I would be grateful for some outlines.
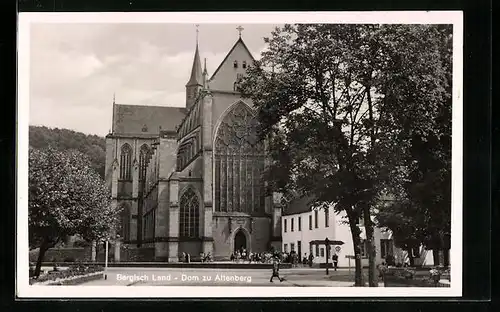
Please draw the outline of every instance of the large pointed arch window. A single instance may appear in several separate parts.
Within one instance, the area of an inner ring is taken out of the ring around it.
[[[140,168],[139,175],[139,180],[142,181],[145,179],[148,162],[149,160],[150,150],[147,144],[143,144],[141,147],[139,157],[139,170]]]
[[[120,180],[124,180],[128,181],[132,179],[131,174],[131,163],[132,149],[130,145],[126,143],[121,147],[120,162]]]
[[[242,102],[236,103],[222,121],[217,132],[214,149],[215,191],[215,210],[225,212],[239,212],[252,213],[265,211],[263,170],[265,163],[264,144],[257,139],[257,121],[251,108]]]
[[[180,236],[182,238],[199,238],[199,215],[200,203],[199,199],[197,195],[192,188],[188,188],[181,197],[180,202],[180,224],[179,222]]]

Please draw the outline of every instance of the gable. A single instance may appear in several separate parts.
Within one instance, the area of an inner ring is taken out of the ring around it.
[[[224,91],[234,91],[234,82],[237,80],[238,74],[244,74],[246,71],[245,64],[247,68],[255,60],[241,38],[235,43],[235,44],[209,80],[210,89]],[[237,63],[235,68],[235,62]]]

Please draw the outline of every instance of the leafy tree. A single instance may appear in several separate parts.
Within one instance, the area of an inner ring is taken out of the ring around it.
[[[393,235],[395,246],[407,251],[410,263],[410,266],[414,266],[414,260],[412,250],[413,249],[421,246],[423,234],[419,225],[423,224],[423,216],[413,207],[411,205],[409,201],[403,198],[397,199],[379,204],[380,212],[376,215],[377,223],[380,227],[384,227],[390,229]]]
[[[359,219],[364,218],[370,267],[369,286],[376,286],[375,251],[373,233],[373,208],[379,201],[380,195],[387,191],[391,178],[398,173],[407,153],[407,139],[414,135],[426,135],[434,130],[436,113],[443,104],[446,91],[445,68],[440,57],[440,37],[438,27],[426,25],[348,25],[298,24],[277,28],[265,41],[269,47],[239,83],[239,90],[243,96],[252,100],[258,111],[261,138],[267,141],[272,161],[269,167],[270,190],[285,193],[289,189],[297,190],[305,196],[312,196],[319,206],[335,205],[336,211],[346,213],[353,239],[356,269],[355,284],[361,287],[361,245]]]
[[[73,150],[73,149],[85,154],[90,158],[91,166],[104,180],[105,170],[105,152],[106,148],[105,143],[105,139],[96,135],[88,135],[80,132],[76,132],[72,130],[55,128],[50,128],[42,126],[29,126],[29,143],[31,147],[38,148],[45,148],[50,146],[61,151]]]
[[[439,265],[440,261],[437,251],[444,250],[446,266],[449,262],[451,207],[451,143],[452,71],[452,41],[451,28],[445,25],[434,26],[434,32],[427,34],[426,40],[435,42],[434,57],[439,65],[432,67],[434,80],[439,77],[440,86],[439,93],[430,93],[425,100],[436,103],[435,110],[425,116],[432,121],[427,124],[428,128],[410,128],[411,123],[403,123],[405,135],[395,138],[401,147],[400,153],[401,157],[399,172],[393,171],[388,186],[394,194],[399,194],[399,202],[395,201],[381,210],[381,214],[377,216],[379,225],[387,227],[393,231],[397,241],[408,247],[423,244],[434,251],[434,263]],[[402,221],[398,225],[397,218]]]
[[[115,233],[118,222],[119,209],[111,204],[109,191],[104,182],[91,167],[88,157],[77,151],[58,151],[52,148],[42,149],[29,148],[29,240],[30,248],[39,248],[39,254],[34,275],[38,277],[45,252],[67,236],[78,234],[88,241],[104,237],[109,237]]]

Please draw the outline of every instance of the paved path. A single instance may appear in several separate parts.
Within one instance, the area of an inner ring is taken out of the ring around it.
[[[270,283],[271,270],[267,269],[223,269],[173,268],[108,268],[107,279],[92,281],[82,285],[97,286],[105,285],[116,286],[233,286],[293,286],[304,287],[308,286],[323,287],[334,286],[349,287],[353,286],[354,272],[346,269],[340,269],[337,271],[330,270],[330,275],[326,276],[325,269],[303,268],[281,269],[279,274],[286,279],[281,283],[277,278],[274,278],[274,283]]]

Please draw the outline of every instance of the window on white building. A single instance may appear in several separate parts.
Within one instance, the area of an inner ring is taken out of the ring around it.
[[[288,244],[284,244],[283,247],[283,249],[285,253],[288,252]]]
[[[324,248],[320,248],[320,256],[323,257],[325,256],[325,252]]]
[[[329,210],[327,209],[325,209],[325,227],[329,227]]]
[[[319,256],[319,245],[316,245],[315,256]]]
[[[393,255],[393,245],[392,240],[388,239],[381,239],[380,242],[381,258],[383,259],[387,257],[389,255]]]
[[[284,229],[284,232],[287,232],[287,219],[284,219],[283,221],[284,223],[284,227],[283,225]]]
[[[294,230],[294,219],[292,216],[291,221],[291,232],[295,231]]]
[[[309,215],[309,230],[312,230],[312,215]]]
[[[360,250],[361,257],[367,257],[367,242],[366,240],[362,240],[360,246],[361,252]]]
[[[298,231],[301,231],[301,217],[298,217]]]
[[[290,250],[291,252],[295,251],[295,244],[294,243],[290,243]]]
[[[314,211],[315,219],[315,228],[318,228],[318,210],[316,210]]]

